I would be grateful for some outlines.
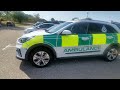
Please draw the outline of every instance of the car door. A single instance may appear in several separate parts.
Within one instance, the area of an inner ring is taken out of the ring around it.
[[[92,39],[91,40],[92,42],[90,46],[90,47],[94,48],[90,51],[92,51],[91,55],[95,55],[102,54],[104,50],[107,46],[106,41],[106,32],[107,30],[105,26],[104,25],[104,24],[99,23],[95,23],[91,22],[90,24],[89,22],[88,33],[88,34],[92,35]]]
[[[87,49],[88,51],[88,47],[90,43],[91,45],[91,35],[88,35],[87,33],[88,23],[84,22],[79,22],[81,23],[76,23],[66,28],[66,29],[71,31],[73,33],[69,35],[64,35],[60,34],[58,37],[57,44],[57,46],[60,46],[60,47],[57,48],[57,56],[59,57],[63,57],[78,56],[83,55],[84,52],[84,56]],[[61,43],[61,46],[60,45]]]

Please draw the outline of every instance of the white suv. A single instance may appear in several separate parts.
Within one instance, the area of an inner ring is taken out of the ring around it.
[[[112,61],[116,59],[118,55],[120,47],[120,32],[119,28],[115,25],[107,22],[92,20],[82,20],[78,21],[71,21],[60,24],[46,32],[47,31],[41,32],[36,31],[28,34],[26,34],[24,35],[17,40],[17,46],[16,44],[17,52],[17,56],[19,59],[28,60],[35,66],[38,67],[43,67],[49,64],[49,62],[55,59],[56,58],[64,58],[80,56],[96,55],[100,55],[104,56],[105,60],[108,61]]]

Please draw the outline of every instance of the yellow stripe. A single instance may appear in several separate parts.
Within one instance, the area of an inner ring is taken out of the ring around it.
[[[118,39],[118,43],[120,43],[120,34],[117,34]]]
[[[93,36],[93,45],[95,45],[106,44],[106,35],[104,34],[92,34]]]
[[[62,37],[62,47],[67,47],[74,46],[78,46],[78,42],[79,38],[78,35],[65,35],[63,36]]]
[[[31,47],[31,46],[39,43],[43,43],[43,36],[35,36],[35,37],[28,41],[24,43],[22,47],[24,48],[28,48]]]

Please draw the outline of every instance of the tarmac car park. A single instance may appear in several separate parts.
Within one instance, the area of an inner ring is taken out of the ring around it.
[[[16,57],[19,59],[25,60],[29,60],[34,66],[39,67],[43,67],[49,65],[52,60],[59,58],[64,58],[80,56],[97,55],[102,55],[106,61],[112,61],[116,60],[117,57],[119,52],[120,44],[119,46],[120,40],[120,31],[118,27],[114,24],[108,22],[93,20],[82,20],[78,21],[72,21],[66,22],[56,26],[56,27],[46,32],[47,31],[42,31],[40,32],[36,31],[26,34],[25,34],[19,38],[18,37],[16,48]]]

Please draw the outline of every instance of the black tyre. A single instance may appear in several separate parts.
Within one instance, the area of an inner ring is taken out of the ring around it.
[[[107,49],[106,50],[104,53],[105,61],[112,61],[116,60],[116,59],[118,56],[119,52],[119,48],[115,46],[112,46]]]
[[[33,65],[39,68],[41,68],[47,66],[49,63],[50,65],[51,60],[52,62],[53,57],[52,53],[47,49],[43,48],[38,48],[34,50],[30,55],[30,61],[32,64]]]

